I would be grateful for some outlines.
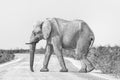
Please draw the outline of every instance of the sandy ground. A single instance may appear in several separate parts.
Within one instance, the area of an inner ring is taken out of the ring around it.
[[[53,55],[50,60],[49,65],[49,70],[51,71],[47,72],[40,72],[40,70],[42,67],[44,55],[38,54],[35,55],[35,59],[34,68],[35,72],[31,72],[29,68],[29,54],[16,54],[16,56],[15,60],[12,61],[4,64],[0,65],[0,80],[109,80],[107,79],[101,78],[90,74],[88,73],[79,73],[78,70],[79,72],[78,68],[73,65],[69,60],[65,60],[67,68],[68,68],[69,72],[59,72],[60,68],[59,62],[58,61],[56,57],[56,56]]]

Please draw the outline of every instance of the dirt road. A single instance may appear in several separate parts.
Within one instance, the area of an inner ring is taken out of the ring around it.
[[[4,63],[2,67],[0,64],[0,80],[105,80],[107,79],[103,79],[86,73],[80,73],[78,72],[78,68],[75,67],[70,61],[66,60],[65,60],[67,68],[69,69],[69,72],[59,72],[60,68],[60,66],[56,57],[56,56],[53,55],[51,59],[50,58],[49,70],[51,71],[47,72],[40,72],[40,70],[42,66],[44,55],[37,54],[35,55],[35,59],[34,68],[35,72],[31,72],[29,68],[29,54],[16,54],[16,59],[12,61],[10,62],[12,63],[7,63],[6,65],[6,62],[4,66]]]

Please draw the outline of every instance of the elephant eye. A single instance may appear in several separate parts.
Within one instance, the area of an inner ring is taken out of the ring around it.
[[[33,35],[37,35],[36,34],[33,30],[32,33]]]
[[[37,32],[37,34],[42,34],[42,31],[38,31],[40,32]]]

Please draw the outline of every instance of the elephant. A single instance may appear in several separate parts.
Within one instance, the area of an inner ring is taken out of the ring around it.
[[[30,38],[30,42],[26,43],[30,45],[30,69],[33,73],[34,72],[33,67],[34,60],[34,56],[36,45],[39,41],[43,39],[46,40],[45,54],[45,58],[44,59],[42,68],[39,70],[42,72],[47,72],[49,71],[48,66],[49,61],[52,53],[54,52],[56,55],[58,60],[61,67],[60,72],[68,72],[68,70],[65,63],[63,56],[62,49],[70,50],[74,50],[75,52],[75,59],[80,60],[82,64],[82,66],[79,72],[84,73],[91,72],[95,68],[92,63],[87,57],[89,50],[93,45],[95,38],[94,34],[88,25],[85,21],[79,19],[71,20],[67,20],[59,18],[47,18],[43,21],[38,21],[33,30]]]

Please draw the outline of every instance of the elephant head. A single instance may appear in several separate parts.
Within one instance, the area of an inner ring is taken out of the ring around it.
[[[33,73],[34,69],[33,71],[34,58],[34,55],[36,46],[36,42],[37,43],[42,39],[47,39],[49,37],[51,30],[50,22],[46,20],[47,21],[41,22],[39,22],[35,25],[30,38],[30,42],[25,44],[30,44],[30,69]]]

